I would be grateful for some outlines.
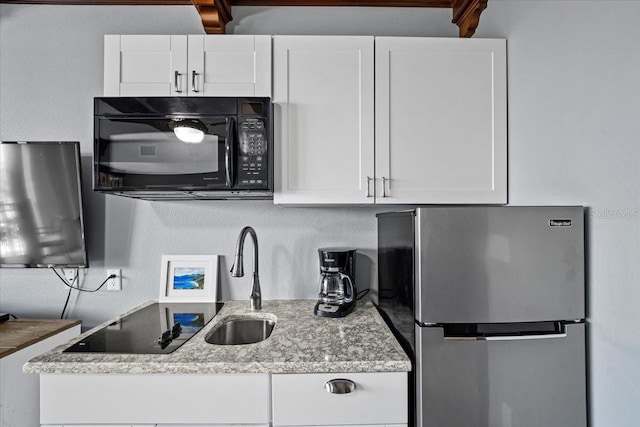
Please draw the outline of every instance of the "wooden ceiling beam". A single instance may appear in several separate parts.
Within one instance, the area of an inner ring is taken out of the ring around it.
[[[247,6],[359,6],[382,7],[428,7],[451,8],[451,0],[337,0],[226,0],[231,6]],[[194,0],[0,0],[0,3],[33,4],[78,5],[129,5],[133,6],[138,5],[191,5]]]
[[[49,5],[116,5],[137,6],[160,5],[165,5],[169,6],[174,5],[191,5],[193,4],[191,0],[0,0],[0,3],[30,4]]]
[[[33,4],[78,5],[193,5],[199,13],[206,33],[211,34],[224,34],[226,30],[226,24],[233,19],[231,14],[232,6],[327,6],[370,7],[413,7],[452,8],[452,22],[459,27],[459,37],[470,38],[474,33],[478,26],[481,13],[487,6],[488,0],[0,0],[0,3]]]
[[[225,34],[226,30],[226,24],[233,19],[231,13],[231,6],[229,0],[192,0],[193,3],[201,18],[205,32],[208,34]]]
[[[487,6],[487,0],[452,0],[452,4],[453,18],[452,22],[459,27],[459,37],[464,38],[471,38],[478,26],[481,13]]]
[[[244,6],[336,6],[359,7],[420,7],[443,8],[452,8],[452,0],[230,0],[231,5]]]

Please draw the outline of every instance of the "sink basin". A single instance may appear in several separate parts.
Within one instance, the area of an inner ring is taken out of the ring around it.
[[[231,319],[223,322],[206,335],[205,341],[211,344],[224,345],[236,345],[257,343],[265,340],[270,336],[276,323],[274,320],[266,319],[244,318],[240,319]]]

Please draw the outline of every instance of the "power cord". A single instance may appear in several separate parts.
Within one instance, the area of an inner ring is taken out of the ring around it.
[[[11,318],[16,319],[18,319],[18,317],[10,313],[0,313],[0,324],[11,319]]]
[[[54,268],[53,270],[63,283],[70,288],[82,292],[96,292],[102,288],[108,281],[109,280],[118,277],[114,274],[109,275],[96,289],[94,289],[90,290],[72,286],[76,281],[77,279],[77,270],[73,282],[72,280],[72,284],[69,284]]]
[[[80,292],[90,292],[90,293],[99,291],[110,279],[117,277],[114,273],[110,275],[95,289],[91,290],[87,289],[83,289],[77,286],[72,286],[77,283],[78,277],[78,269],[76,269],[74,277],[70,284],[57,272],[55,268],[52,268],[53,271],[58,277],[69,289],[65,303],[61,314],[60,319],[63,319],[66,310],[70,299],[71,291],[76,290]]]
[[[67,282],[65,278],[64,280],[54,269],[53,271],[57,274],[60,279],[63,280],[64,284],[69,287],[65,303],[62,310],[60,317],[60,319],[63,319],[66,310],[69,302],[71,293],[73,289],[72,285],[77,282],[78,276],[78,269],[76,269],[74,277],[70,286]]]
[[[368,293],[369,293],[369,289],[368,288],[357,292],[356,295],[356,300],[360,300],[362,298]]]

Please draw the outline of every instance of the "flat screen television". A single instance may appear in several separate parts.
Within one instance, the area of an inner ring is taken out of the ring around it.
[[[0,142],[0,267],[31,267],[68,268],[89,267],[85,244],[81,186],[80,153],[78,142],[59,142]]]

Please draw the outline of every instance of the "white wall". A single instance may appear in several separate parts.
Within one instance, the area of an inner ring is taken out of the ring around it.
[[[599,427],[636,425],[640,415],[640,225],[640,48],[640,1],[495,1],[484,11],[476,37],[503,37],[508,39],[509,89],[509,192],[510,204],[582,204],[589,207],[588,234],[591,406],[592,425]],[[374,270],[376,238],[373,208],[284,209],[265,202],[162,203],[135,201],[91,194],[87,177],[85,192],[88,204],[89,248],[92,266],[86,279],[86,287],[96,286],[104,276],[103,266],[122,266],[125,277],[123,292],[81,295],[70,313],[93,325],[157,295],[161,254],[216,253],[226,256],[221,269],[227,271],[238,231],[245,223],[256,226],[261,248],[261,280],[266,298],[314,297],[317,262],[315,248],[325,245],[354,245],[365,254],[361,275],[366,276]],[[1,4],[0,13],[0,139],[80,139],[84,156],[90,156],[92,136],[91,98],[101,93],[103,33],[201,33],[199,18],[190,7],[133,8],[16,6]],[[266,34],[347,34],[457,36],[447,10],[371,9],[237,8],[228,32]],[[65,291],[47,271],[1,271],[0,308],[18,315],[57,315],[64,301]],[[249,278],[234,279],[222,274],[223,299],[249,297]]]

